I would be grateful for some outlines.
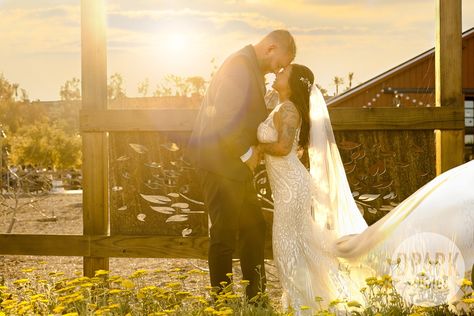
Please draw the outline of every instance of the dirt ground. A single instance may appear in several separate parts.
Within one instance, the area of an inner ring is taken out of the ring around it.
[[[16,220],[10,233],[15,234],[82,234],[82,196],[79,191],[72,194],[52,194],[38,198],[34,197],[33,200],[38,200],[33,207],[26,204],[32,199],[24,198],[20,199],[19,205],[24,205],[18,209],[15,216]],[[48,272],[64,272],[67,277],[82,273],[82,257],[57,257],[35,256],[0,256],[0,280],[11,281],[25,276],[21,270],[36,267],[39,271]],[[153,271],[157,269],[168,271],[175,268],[180,268],[186,271],[197,269],[208,271],[207,261],[195,259],[170,259],[148,258],[110,258],[110,273],[114,275],[128,276],[138,269]],[[278,308],[281,295],[281,289],[273,261],[269,260],[266,262],[267,280],[267,291],[274,306]],[[209,274],[205,274],[188,281],[189,290],[201,290],[209,285]],[[7,212],[4,208],[0,208],[0,233],[6,233],[11,223],[12,214]],[[238,259],[234,263],[234,275],[238,281],[241,277],[241,273]],[[162,283],[168,280],[158,280],[149,278],[146,283]]]

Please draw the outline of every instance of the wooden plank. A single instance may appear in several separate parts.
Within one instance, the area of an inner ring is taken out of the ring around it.
[[[441,129],[464,129],[464,115],[463,109],[449,108],[422,107],[424,108],[335,108],[329,110],[332,126],[335,131],[352,130],[418,130]]]
[[[158,258],[191,258],[206,259],[208,248],[208,237],[180,237],[148,235],[136,236],[123,235],[109,236],[62,235],[38,235],[16,234],[0,234],[0,254],[5,255],[36,255],[59,256],[83,256],[89,258],[113,257]],[[271,244],[269,241],[266,245],[265,254],[266,258],[272,259],[272,253]],[[238,258],[237,253],[233,257]]]
[[[87,109],[80,112],[80,129],[84,132],[113,131],[191,131],[198,112],[198,109],[169,109],[139,110],[112,110],[100,111]]]
[[[83,189],[83,231],[84,235],[104,235],[108,233],[108,136],[104,133],[85,133],[82,135],[83,149],[83,177],[82,181]],[[89,276],[94,275],[95,271],[101,269],[107,270],[109,262],[105,255],[101,258],[84,258],[84,275]]]
[[[436,36],[435,59],[435,67],[436,107],[443,107],[463,109],[464,105],[462,91],[462,34],[461,25],[462,9],[461,0],[436,0]],[[464,135],[462,131],[458,130],[436,131],[436,165],[437,175],[463,163],[464,161]]]
[[[82,108],[106,109],[107,105],[107,74],[106,45],[106,27],[105,4],[104,0],[81,0],[81,48],[82,104]]]
[[[42,235],[20,234],[0,234],[0,254],[7,255],[31,255],[54,256],[86,256],[90,255],[89,242],[90,237],[79,235]]]
[[[464,162],[464,130],[453,130],[445,131],[435,130],[436,142],[436,174],[438,175],[450,169],[460,165]]]
[[[98,236],[91,239],[91,256],[106,255],[110,257],[137,257],[176,258],[198,258],[203,259],[207,258],[208,241],[208,237],[181,237],[159,236],[131,236],[124,235],[120,236]]]
[[[464,129],[464,110],[456,108],[437,108],[433,107],[413,108],[354,108],[328,108],[334,130],[391,130],[412,129],[416,130],[425,129]],[[198,111],[194,109],[171,110],[165,109],[157,109],[153,110],[81,110],[81,128],[83,132],[97,131],[191,131]]]
[[[105,0],[81,0],[81,29],[82,107],[86,109],[107,110],[107,90],[106,31]],[[82,137],[83,143],[83,212],[84,216],[83,227],[84,235],[107,235],[108,227],[108,164],[107,137],[106,133],[83,133]],[[108,269],[108,258],[102,257],[84,257],[84,274],[92,277],[97,269]]]

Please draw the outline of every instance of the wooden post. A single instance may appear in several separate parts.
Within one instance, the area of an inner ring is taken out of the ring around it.
[[[107,109],[107,85],[106,40],[106,27],[105,4],[104,0],[81,0],[81,13],[82,71],[82,109],[88,109],[103,110]],[[108,142],[106,132],[82,132],[83,151],[83,235],[107,235],[108,231]],[[84,276],[93,276],[96,270],[103,269],[108,270],[109,258],[97,257],[83,257]]]
[[[436,0],[436,37],[435,60],[436,86],[436,106],[463,107],[462,80],[462,31],[461,27],[462,13],[462,9],[461,0]],[[463,163],[464,161],[464,130],[448,130],[444,131],[436,130],[436,172],[439,174]]]

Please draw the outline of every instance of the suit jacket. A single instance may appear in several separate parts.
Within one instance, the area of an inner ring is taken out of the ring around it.
[[[264,76],[259,67],[253,46],[249,45],[228,57],[213,77],[207,90],[204,98],[190,138],[188,149],[191,160],[197,167],[227,178],[239,181],[245,181],[252,177],[250,169],[241,161],[240,157],[247,152],[251,146],[257,144],[257,127],[266,118],[267,114],[264,98],[265,92],[265,85]]]

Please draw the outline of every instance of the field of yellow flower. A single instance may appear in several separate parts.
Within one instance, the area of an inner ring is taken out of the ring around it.
[[[237,261],[235,265],[235,282],[227,286],[225,292],[217,296],[211,294],[206,264],[204,260],[142,259],[111,258],[111,271],[99,270],[93,278],[83,277],[81,271],[82,265],[81,258],[71,257],[42,257],[0,256],[0,316],[35,315],[118,315],[122,316],[149,315],[243,315],[288,316],[296,313],[282,311],[279,302],[281,291],[274,266],[271,261],[267,262],[267,277],[269,281],[267,292],[257,302],[248,302],[243,297],[246,281],[241,281]],[[327,303],[315,296],[316,303],[320,305],[320,310],[314,311],[314,315],[335,315],[337,311],[343,315],[412,315],[455,315],[453,306],[440,306],[432,308],[424,308],[408,305],[394,290],[390,276],[366,279],[366,286],[361,289],[364,298],[364,302],[335,300]],[[55,214],[32,213],[31,209],[24,209],[17,214],[18,220],[12,233],[35,233],[82,234],[81,196],[54,196],[43,209],[56,209]],[[471,281],[462,280],[461,289],[464,297],[455,305],[466,315],[474,315],[474,299]],[[57,221],[42,221],[45,215],[54,215]],[[309,306],[300,306],[302,311],[308,310]]]
[[[137,270],[128,276],[111,275],[109,271],[98,270],[92,278],[82,276],[68,277],[59,272],[46,273],[44,269],[30,268],[21,270],[23,277],[13,280],[7,280],[0,287],[0,315],[105,315],[109,316],[162,315],[293,315],[293,311],[283,312],[273,307],[265,293],[256,300],[247,301],[244,297],[245,288],[248,283],[244,279],[225,286],[224,291],[216,295],[210,287],[192,290],[190,284],[196,279],[207,275],[207,272],[197,269],[186,271],[179,268],[168,270]],[[365,302],[336,300],[323,305],[313,314],[318,315],[399,315],[454,315],[453,309],[446,305],[428,308],[423,308],[409,305],[395,292],[390,275],[366,280],[367,286],[361,289]],[[474,314],[474,299],[471,281],[463,280],[461,286],[464,296],[457,304],[462,304],[465,315]],[[309,310],[309,306],[300,306],[301,311]],[[322,304],[322,298],[316,297],[315,301]]]

